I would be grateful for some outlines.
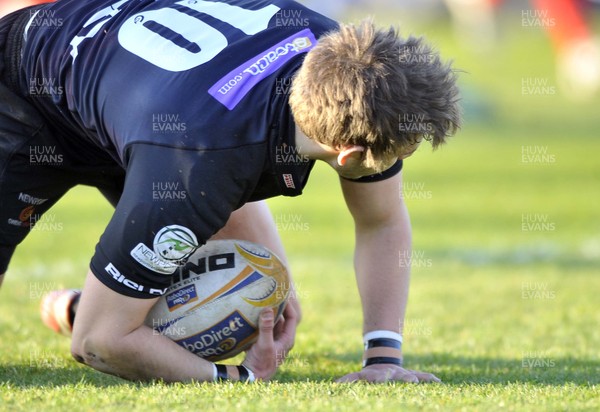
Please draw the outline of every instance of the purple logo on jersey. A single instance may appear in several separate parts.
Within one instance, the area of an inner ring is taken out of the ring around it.
[[[306,29],[291,36],[251,59],[229,73],[209,89],[209,93],[216,99],[230,110],[233,110],[246,95],[260,82],[272,74],[295,56],[305,53],[312,49],[316,45],[317,41],[310,29]]]

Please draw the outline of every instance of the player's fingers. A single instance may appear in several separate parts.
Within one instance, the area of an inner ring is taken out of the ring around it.
[[[278,323],[277,327],[280,328],[275,334],[275,343],[277,351],[280,356],[287,357],[288,352],[293,348],[295,340],[295,328],[291,328],[291,322],[286,319],[280,326]]]
[[[298,319],[298,306],[297,301],[292,302],[290,300],[287,305],[286,305],[284,309],[283,314],[286,318],[293,318]]]
[[[430,373],[421,372],[412,370],[410,370],[411,373],[418,378],[419,382],[430,382],[441,383],[442,381],[436,376]]]
[[[404,370],[404,369],[394,374],[393,379],[393,380],[406,382],[411,383],[419,383],[419,379],[413,372],[415,371]]]
[[[335,382],[340,383],[345,383],[354,382],[358,380],[359,380],[359,373],[353,373],[346,375],[336,380]]]
[[[277,336],[277,340],[279,344],[281,344],[283,348],[286,352],[292,349],[294,344],[298,320],[297,316],[291,311],[290,313],[286,313],[285,319]]]
[[[276,340],[283,334],[289,333],[290,327],[294,333],[297,326],[299,320],[298,315],[296,308],[292,306],[288,303],[283,312],[282,317],[283,322],[278,322],[275,329],[275,334]]]
[[[286,322],[287,321],[285,316],[284,315],[280,315],[278,319],[276,321],[274,328],[274,335],[275,341],[277,341],[279,336],[280,336],[284,329],[284,326]]]

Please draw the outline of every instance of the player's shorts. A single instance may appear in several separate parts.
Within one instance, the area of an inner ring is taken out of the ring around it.
[[[124,181],[124,170],[105,153],[91,144],[79,143],[75,150],[61,140],[60,131],[53,131],[35,107],[14,92],[16,88],[14,80],[18,64],[16,60],[20,48],[18,44],[22,31],[31,13],[31,9],[24,9],[0,19],[0,275],[5,272],[15,248],[29,233],[47,210],[53,205],[73,186],[80,184],[98,187],[111,203],[116,204],[122,192]],[[82,145],[87,146],[81,151]]]

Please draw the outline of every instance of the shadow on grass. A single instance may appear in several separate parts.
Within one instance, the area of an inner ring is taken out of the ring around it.
[[[562,386],[569,383],[583,386],[600,384],[600,361],[596,360],[551,357],[506,359],[502,358],[454,356],[449,354],[437,353],[428,355],[410,355],[405,357],[406,368],[434,373],[447,385],[524,384]],[[136,385],[143,387],[153,384],[130,382],[83,367],[60,365],[0,365],[0,383],[13,387],[24,388],[40,387],[53,388],[83,384],[98,387],[109,387],[125,385]],[[300,382],[329,383],[341,376],[359,370],[359,353],[342,354],[323,356],[305,356],[302,367],[289,366],[281,369],[274,380],[283,383]],[[321,365],[318,369],[310,365]]]
[[[0,367],[0,382],[11,387],[25,388],[40,387],[51,388],[67,386],[74,386],[78,384],[84,384],[99,387],[107,387],[123,385],[127,381],[98,372],[88,368],[71,367],[64,365],[33,365],[19,364],[13,365],[2,364]]]
[[[552,357],[528,357],[512,359],[483,357],[466,357],[440,353],[427,355],[406,355],[405,360],[406,368],[434,373],[446,384],[453,385],[476,384],[480,385],[491,384],[520,384],[527,383],[537,385],[562,386],[569,383],[577,385],[589,385],[600,384],[600,361],[596,360]],[[330,382],[347,373],[358,371],[360,366],[357,360],[361,356],[358,352],[339,355],[332,355],[328,357],[329,361],[336,361],[344,364],[339,370],[339,376],[328,376],[323,373],[310,371],[302,371],[298,373],[291,368],[279,373],[276,379],[282,382],[305,381]],[[321,360],[308,357],[307,364],[318,364]]]

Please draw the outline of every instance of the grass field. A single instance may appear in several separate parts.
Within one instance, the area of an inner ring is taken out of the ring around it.
[[[435,153],[423,148],[405,163],[405,198],[411,211],[414,234],[413,275],[405,335],[405,361],[409,368],[433,372],[445,382],[440,385],[385,384],[333,384],[334,378],[358,369],[361,355],[361,314],[352,271],[353,228],[333,173],[319,166],[304,196],[298,199],[276,199],[270,202],[290,257],[304,311],[295,349],[273,382],[249,386],[237,384],[135,384],[93,371],[69,358],[69,341],[42,328],[37,310],[42,293],[62,287],[79,287],[97,239],[112,213],[107,203],[91,188],[77,188],[47,215],[45,222],[17,251],[0,296],[0,410],[244,410],[340,410],[600,410],[600,190],[600,119],[597,100],[586,104],[570,102],[557,86],[552,92],[524,96],[522,89],[523,78],[547,79],[551,86],[557,85],[548,41],[542,32],[520,27],[518,16],[506,16],[501,45],[493,52],[477,54],[457,45],[446,28],[434,24],[411,28],[430,36],[446,56],[454,56],[456,65],[468,72],[462,75],[467,123],[450,145]]]

